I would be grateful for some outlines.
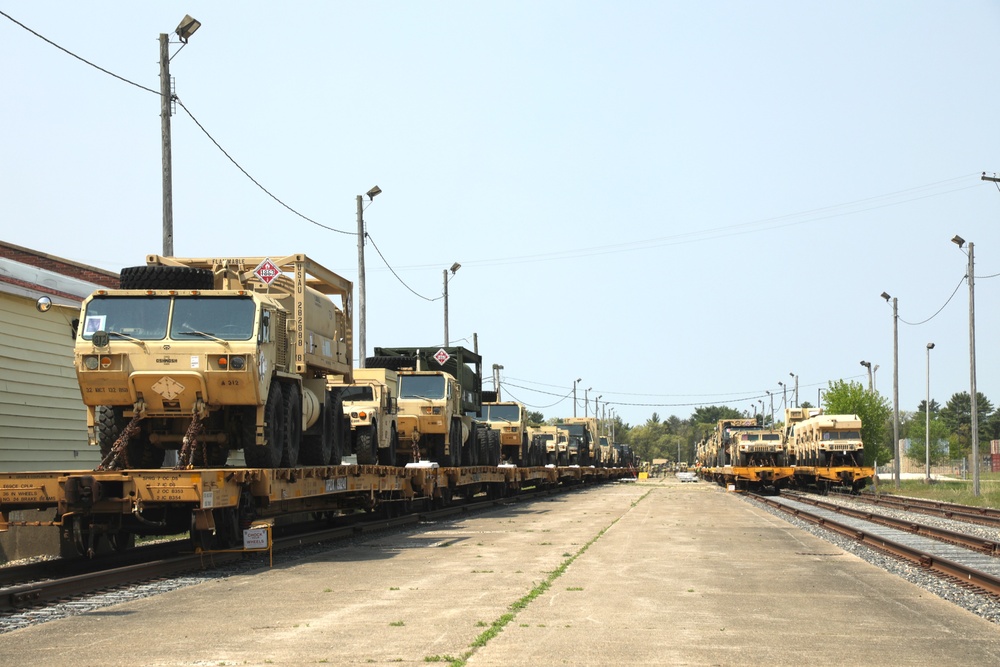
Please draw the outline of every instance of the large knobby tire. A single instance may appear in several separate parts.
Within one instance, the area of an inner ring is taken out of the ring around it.
[[[299,452],[302,434],[302,425],[303,419],[300,387],[295,384],[288,384],[283,387],[285,416],[286,421],[287,437],[281,459],[281,467],[295,467],[298,463]]]
[[[357,427],[357,449],[356,453],[358,465],[374,465],[377,461],[377,452],[378,438],[376,425],[372,424],[371,426]]]
[[[332,454],[334,435],[332,423],[333,397],[328,390],[324,396],[324,402],[320,413],[318,433],[304,434],[302,438],[299,454],[299,461],[304,465],[324,466],[329,464]]]
[[[214,278],[212,270],[180,266],[166,266],[154,265],[152,266],[140,266],[123,268],[120,273],[120,289],[177,289],[210,290],[214,288]]]
[[[416,357],[410,356],[375,356],[366,358],[365,363],[365,368],[381,368],[393,370],[399,370],[403,368],[416,368]]]
[[[398,433],[394,425],[392,425],[390,435],[389,446],[385,448],[379,448],[378,453],[378,461],[380,465],[389,466],[393,467],[397,466],[397,452],[399,444]]]
[[[140,433],[133,437],[126,446],[127,467],[131,469],[157,469],[162,467],[165,459],[165,450],[149,442],[148,433],[144,428]]]
[[[285,443],[287,439],[286,412],[284,408],[284,399],[280,384],[274,380],[271,385],[265,409],[264,419],[265,423],[264,433],[265,445],[252,444],[244,449],[244,457],[249,467],[264,468],[276,468],[280,466]]]
[[[476,430],[476,444],[478,448],[478,465],[488,465],[489,461],[489,430],[484,428]]]
[[[123,416],[123,407],[101,406],[95,406],[95,427],[102,460],[106,458],[111,451],[114,444],[129,421]]]
[[[490,457],[487,465],[494,466],[498,466],[500,462],[501,451],[500,440],[500,436],[498,431],[492,429],[488,432],[489,442]]]

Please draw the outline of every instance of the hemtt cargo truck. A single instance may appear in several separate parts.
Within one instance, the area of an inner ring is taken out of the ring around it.
[[[163,462],[166,449],[180,449],[180,465],[222,466],[230,450],[242,449],[248,466],[264,468],[338,464],[343,450],[343,411],[337,388],[327,388],[330,375],[352,380],[351,283],[300,253],[284,257],[194,258],[147,256],[147,265],[122,269],[119,290],[98,290],[83,302],[74,353],[78,380],[88,415],[88,440],[101,448],[104,468],[158,468]]]

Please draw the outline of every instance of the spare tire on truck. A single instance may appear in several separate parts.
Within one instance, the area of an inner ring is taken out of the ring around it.
[[[412,356],[401,356],[375,356],[366,358],[365,363],[365,368],[382,368],[390,370],[400,370],[406,368],[416,368],[416,357]]]
[[[212,271],[208,269],[180,266],[147,265],[123,268],[120,273],[120,289],[176,289],[209,290],[214,289],[214,276]]]

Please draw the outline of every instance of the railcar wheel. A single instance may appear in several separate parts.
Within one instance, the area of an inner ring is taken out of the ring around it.
[[[135,534],[122,530],[107,533],[107,539],[112,550],[116,552],[123,552],[133,548],[135,543]]]

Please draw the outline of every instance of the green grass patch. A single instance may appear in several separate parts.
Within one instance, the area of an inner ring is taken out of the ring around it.
[[[895,488],[893,480],[884,476],[878,486],[880,494],[895,494],[946,502],[976,506],[1000,507],[1000,473],[984,472],[980,472],[980,496],[976,497],[973,493],[973,485],[970,471],[966,480],[934,480],[931,484],[927,484],[921,479],[901,480],[900,489]],[[873,491],[873,487],[869,486],[866,490]]]

